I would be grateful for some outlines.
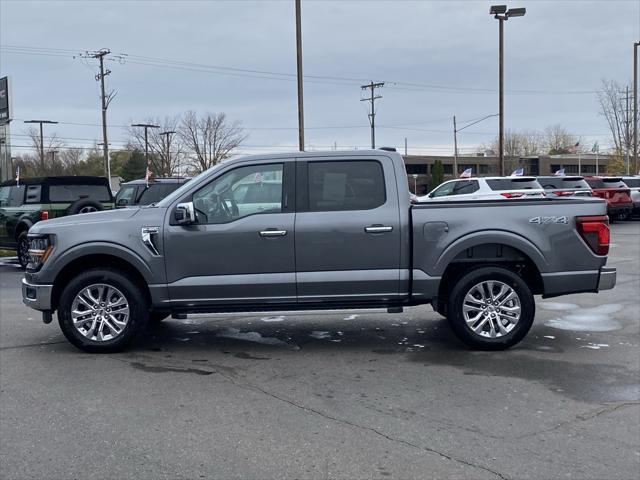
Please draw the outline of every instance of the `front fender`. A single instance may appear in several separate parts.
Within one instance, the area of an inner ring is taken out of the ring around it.
[[[500,244],[508,246],[518,250],[529,257],[537,267],[538,271],[545,272],[549,270],[549,264],[546,258],[540,249],[529,240],[524,237],[510,232],[498,230],[476,231],[455,240],[444,250],[435,263],[434,270],[436,275],[442,275],[448,266],[454,258],[467,249],[485,244]]]
[[[92,242],[74,246],[56,254],[45,266],[38,274],[38,283],[53,283],[57,275],[67,266],[72,262],[80,258],[92,255],[106,255],[115,257],[128,263],[142,275],[147,283],[159,283],[158,274],[151,270],[149,264],[136,252],[119,244],[110,242]]]

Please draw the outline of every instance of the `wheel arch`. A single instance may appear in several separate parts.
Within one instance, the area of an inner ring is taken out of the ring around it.
[[[141,288],[148,303],[151,303],[151,294],[148,284],[148,280],[144,273],[149,273],[139,268],[136,261],[111,253],[84,252],[84,254],[75,256],[67,262],[64,266],[60,268],[53,281],[53,285],[51,301],[53,310],[57,309],[60,298],[65,285],[76,275],[81,272],[94,268],[114,269],[124,273]]]

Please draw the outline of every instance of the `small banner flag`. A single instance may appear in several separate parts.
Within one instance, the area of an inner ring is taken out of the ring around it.
[[[512,176],[523,176],[524,174],[524,168],[519,168],[515,170],[514,171],[511,175]]]
[[[145,180],[148,187],[150,177],[152,176],[152,172],[150,170],[148,166],[147,165],[145,176]]]
[[[460,174],[459,178],[470,178],[472,175],[472,168],[469,168],[465,170]]]
[[[553,174],[556,176],[564,176],[565,174],[565,169],[563,168],[558,170]]]
[[[16,186],[19,186],[20,176],[20,166],[18,165],[16,169]]]
[[[599,152],[599,145],[597,140],[593,145],[592,149],[590,150],[594,153],[595,153]]]

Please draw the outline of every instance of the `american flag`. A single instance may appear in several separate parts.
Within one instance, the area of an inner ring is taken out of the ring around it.
[[[472,168],[469,168],[465,170],[460,174],[459,178],[470,178],[472,175]]]
[[[16,186],[19,186],[20,174],[20,166],[18,165],[16,169]]]
[[[577,153],[579,146],[580,141],[579,143],[579,141],[573,146],[568,147],[567,150],[570,153]]]
[[[153,175],[153,174],[147,165],[145,176],[145,180],[148,187],[150,177]]]
[[[511,176],[523,176],[524,174],[524,168],[519,168],[515,170],[514,170]]]
[[[553,174],[556,176],[564,176],[565,174],[565,169],[563,168],[558,170]]]

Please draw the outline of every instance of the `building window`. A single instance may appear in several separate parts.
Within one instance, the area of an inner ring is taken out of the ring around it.
[[[448,175],[452,175],[453,173],[453,165],[449,164],[444,164],[443,166],[443,170],[444,174]]]
[[[583,165],[581,168],[581,174],[594,174],[596,173],[596,169],[595,165]]]
[[[428,165],[426,164],[406,164],[406,168],[407,174],[427,174],[428,172]]]
[[[564,165],[563,168],[565,169],[565,173],[577,174],[578,172],[578,166],[577,164],[575,165]]]
[[[561,165],[557,164],[551,164],[550,167],[550,172],[551,174],[555,174],[558,170],[561,170]]]
[[[485,174],[485,175],[489,173],[489,165],[484,164],[480,164],[479,167],[479,174]]]

